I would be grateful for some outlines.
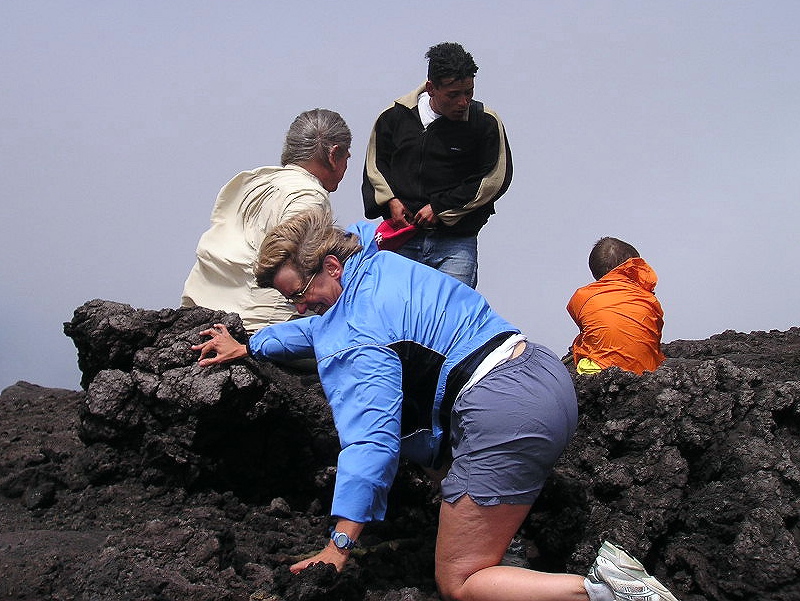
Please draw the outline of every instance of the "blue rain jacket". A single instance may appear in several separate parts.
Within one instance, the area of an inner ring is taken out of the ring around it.
[[[448,435],[450,410],[455,396],[484,355],[483,350],[518,330],[494,312],[480,294],[454,278],[389,251],[378,251],[374,238],[376,224],[361,221],[347,230],[358,236],[365,247],[346,261],[341,280],[343,291],[336,303],[324,314],[262,328],[250,338],[249,345],[253,356],[277,360],[316,356],[321,383],[329,402],[341,444],[332,511],[333,515],[359,522],[384,519],[388,494],[401,455],[425,466],[437,466]]]

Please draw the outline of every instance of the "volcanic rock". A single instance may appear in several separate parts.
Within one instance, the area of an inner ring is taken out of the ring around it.
[[[20,381],[0,395],[0,596],[18,599],[219,599],[242,600],[344,599],[382,601],[438,599],[432,575],[438,496],[416,467],[404,464],[393,487],[386,522],[368,524],[347,568],[339,575],[322,564],[293,577],[286,566],[321,549],[327,537],[338,440],[317,376],[249,358],[221,367],[200,368],[191,347],[210,324],[223,322],[242,343],[247,338],[238,316],[201,309],[144,310],[97,299],[80,306],[64,328],[77,347],[83,391],[50,390]],[[640,376],[612,368],[593,376],[574,376],[580,410],[579,429],[510,549],[519,561],[540,570],[585,573],[604,538],[626,548],[682,600],[800,600],[800,328],[782,332],[722,333],[705,340],[675,341],[662,346],[668,359],[657,371]]]

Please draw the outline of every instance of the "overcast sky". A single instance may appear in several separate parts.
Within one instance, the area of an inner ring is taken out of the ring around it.
[[[514,161],[514,180],[479,238],[479,287],[497,310],[535,340],[563,355],[578,330],[564,309],[573,291],[591,280],[586,259],[594,240],[606,234],[631,242],[659,273],[657,294],[666,312],[663,341],[705,338],[721,331],[784,330],[799,324],[798,237],[800,214],[800,3],[795,0],[631,1],[350,1],[21,1],[0,3],[0,185],[0,324],[4,351],[0,356],[0,389],[22,379],[45,386],[79,388],[76,352],[62,325],[83,302],[99,297],[150,310],[177,306],[199,236],[207,227],[216,193],[236,172],[279,162],[282,140],[292,119],[303,110],[322,106],[342,113],[354,134],[350,167],[332,202],[341,225],[362,219],[361,172],[370,128],[378,112],[425,79],[427,47],[443,41],[460,41],[477,61],[476,97],[498,112],[506,126]]]

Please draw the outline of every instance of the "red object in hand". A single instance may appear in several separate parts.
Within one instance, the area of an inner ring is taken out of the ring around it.
[[[416,234],[417,230],[415,225],[411,225],[398,227],[393,224],[392,220],[386,219],[378,227],[376,231],[375,239],[380,250],[395,250],[404,244]]]

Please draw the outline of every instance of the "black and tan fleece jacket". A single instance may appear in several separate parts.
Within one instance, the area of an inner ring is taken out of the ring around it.
[[[382,112],[377,119],[370,138],[364,169],[362,191],[366,218],[389,217],[388,200],[396,197],[413,213],[430,203],[440,220],[438,228],[443,235],[475,236],[494,211],[494,202],[507,190],[512,178],[511,154],[503,125],[498,115],[478,101],[472,100],[464,121],[455,121],[439,117],[425,129],[422,125],[417,105],[419,96],[424,90],[424,84]]]

